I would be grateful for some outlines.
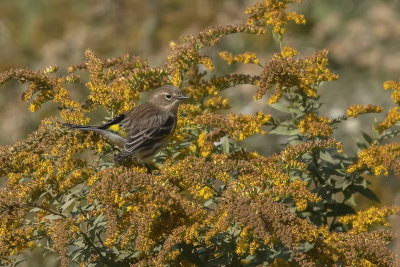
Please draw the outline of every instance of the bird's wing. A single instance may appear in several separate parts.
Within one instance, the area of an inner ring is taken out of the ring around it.
[[[168,137],[174,129],[176,124],[176,118],[169,116],[165,119],[160,116],[159,115],[156,119],[153,115],[153,120],[159,121],[161,123],[157,123],[153,127],[141,128],[136,129],[130,132],[125,145],[123,149],[120,154],[115,157],[115,161],[119,161],[128,156],[133,155],[139,152],[143,152],[143,158],[146,157],[151,156],[160,149],[163,144],[164,139]]]

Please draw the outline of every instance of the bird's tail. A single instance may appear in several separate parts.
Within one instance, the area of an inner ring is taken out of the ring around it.
[[[98,126],[93,126],[77,125],[68,123],[64,123],[63,126],[67,127],[74,130],[87,131],[97,132],[98,133],[107,138],[114,144],[120,147],[120,148],[124,147],[125,143],[126,143],[126,139],[123,137],[114,132],[110,131],[106,129],[99,128]]]
[[[85,131],[93,131],[98,132],[101,130],[97,128],[97,127],[81,125],[77,125],[68,123],[65,123],[62,125],[71,129],[73,129]]]

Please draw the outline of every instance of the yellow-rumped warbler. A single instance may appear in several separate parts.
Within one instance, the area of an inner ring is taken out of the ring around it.
[[[177,124],[177,115],[178,105],[189,97],[184,96],[179,89],[171,85],[164,85],[154,90],[146,102],[100,126],[88,126],[69,124],[63,124],[70,128],[85,131],[94,131],[106,137],[113,143],[124,149],[113,159],[118,162],[129,156],[131,156],[140,163],[147,163],[161,148],[167,144],[169,138],[172,136]]]

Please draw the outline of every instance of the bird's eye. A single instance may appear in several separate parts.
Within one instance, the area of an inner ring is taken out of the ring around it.
[[[165,97],[168,101],[169,100],[172,98],[172,95],[170,94],[166,94]]]

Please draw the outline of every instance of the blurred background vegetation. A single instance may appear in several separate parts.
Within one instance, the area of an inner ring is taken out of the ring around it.
[[[17,0],[0,0],[0,72],[13,68],[29,68],[37,70],[56,63],[64,73],[67,66],[83,62],[85,49],[90,48],[99,56],[104,58],[128,53],[146,58],[151,65],[162,65],[166,60],[169,50],[169,43],[183,35],[197,32],[211,25],[242,23],[246,17],[243,10],[255,0],[101,0]],[[393,106],[389,92],[384,91],[382,85],[385,80],[397,80],[400,76],[400,0],[326,0],[322,1],[306,0],[299,8],[307,20],[306,26],[290,26],[284,43],[297,48],[302,56],[310,55],[314,50],[329,48],[330,68],[340,76],[339,80],[322,86],[321,99],[325,104],[323,110],[328,117],[336,117],[343,114],[350,104],[376,104],[385,107],[385,113],[366,115],[360,119],[349,119],[335,136],[344,143],[348,150],[355,151],[354,143],[360,140],[359,129],[370,133],[375,119],[382,120],[388,109]],[[22,90],[17,83],[10,83],[1,88],[0,101],[0,145],[12,144],[37,128],[41,119],[56,113],[56,107],[46,104],[36,113],[28,112],[28,103],[19,101]],[[225,49],[233,53],[257,51],[259,59],[264,63],[279,47],[273,35],[269,33],[261,38],[247,35],[237,35],[224,39],[215,50],[203,51],[215,60],[216,72],[229,69],[244,73],[256,73],[262,70],[256,66],[235,64],[230,66],[218,59],[217,53]],[[252,113],[265,108],[265,102],[252,100],[255,88],[242,86],[225,93],[231,97],[234,111]],[[400,204],[400,184],[395,178],[371,177],[372,187],[384,204]],[[247,143],[249,150],[262,147],[262,153],[269,154],[282,149],[272,135],[251,138]],[[87,93],[83,85],[79,88],[72,88],[72,95],[77,98]],[[93,123],[99,123],[105,114],[100,111],[93,114]]]

